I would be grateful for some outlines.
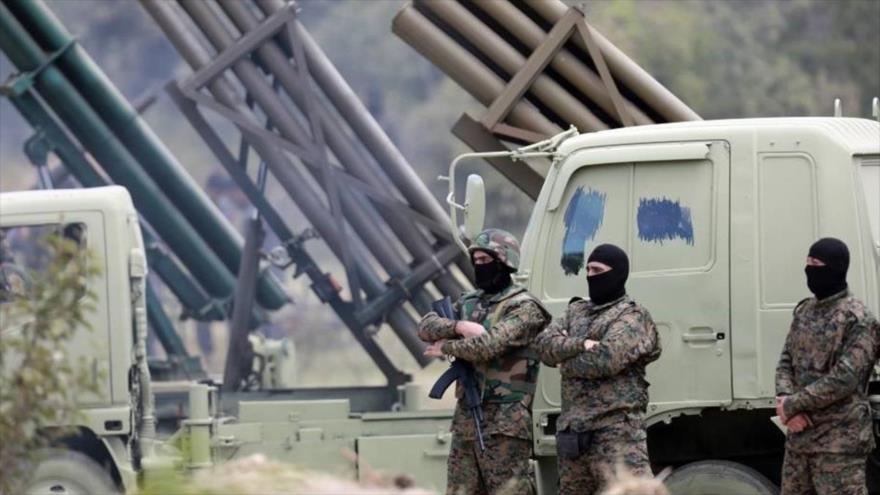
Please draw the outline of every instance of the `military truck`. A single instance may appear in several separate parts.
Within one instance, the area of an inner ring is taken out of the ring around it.
[[[627,291],[650,310],[661,335],[663,355],[648,368],[650,403],[647,413],[649,453],[654,466],[677,466],[669,481],[674,493],[776,493],[785,436],[771,421],[775,397],[774,372],[796,303],[809,295],[802,272],[809,244],[826,235],[841,238],[852,250],[848,286],[876,314],[880,313],[880,123],[870,120],[846,118],[775,118],[685,122],[611,130],[552,140],[509,153],[514,160],[539,155],[553,159],[525,232],[519,279],[556,315],[562,314],[571,296],[586,296],[585,257],[598,244],[610,241],[629,252],[632,267]],[[534,408],[534,447],[545,494],[552,492],[555,475],[555,422],[561,406],[559,373],[543,367]],[[482,229],[485,203],[481,178],[470,176],[463,206],[454,199],[456,160],[449,169],[452,228],[458,232],[456,211],[463,210],[466,237]],[[488,154],[474,153],[461,158],[477,158]]]
[[[79,493],[106,491],[114,486],[131,486],[136,478],[132,466],[140,460],[131,454],[140,451],[138,433],[151,434],[152,412],[149,399],[149,373],[145,374],[146,356],[142,353],[146,329],[143,286],[147,268],[137,215],[126,190],[120,187],[95,189],[21,192],[0,194],[0,228],[3,234],[3,275],[31,273],[40,269],[39,258],[28,256],[62,226],[75,225],[80,227],[83,245],[94,252],[102,267],[102,275],[89,281],[90,287],[97,295],[94,311],[88,314],[87,319],[93,330],[79,329],[71,338],[68,355],[73,359],[84,358],[94,372],[94,379],[99,382],[95,393],[79,397],[80,413],[75,427],[75,433],[59,440],[38,470],[32,489],[50,490],[62,477],[77,473],[79,479],[69,487],[63,482],[58,485]],[[14,322],[6,322],[3,331],[15,331]],[[138,432],[135,424],[146,424],[146,429]]]
[[[69,359],[84,359],[98,384],[97,393],[77,396],[80,414],[71,431],[56,439],[42,454],[27,488],[29,493],[87,494],[134,491],[139,478],[149,479],[173,462],[187,469],[209,468],[217,458],[227,460],[259,452],[303,466],[354,478],[368,475],[367,466],[415,473],[422,484],[440,486],[448,440],[448,411],[413,411],[424,394],[418,387],[403,386],[396,412],[352,413],[348,400],[253,400],[234,403],[235,418],[222,415],[215,386],[189,384],[187,414],[170,443],[157,440],[152,384],[146,360],[146,306],[143,287],[148,271],[137,214],[127,189],[115,186],[86,189],[27,191],[0,194],[0,230],[3,234],[3,268],[11,280],[40,269],[28,254],[37,249],[44,238],[77,225],[82,245],[91,250],[101,265],[101,275],[88,281],[89,287],[97,296],[95,310],[87,316],[91,329],[79,328],[69,343]],[[357,452],[360,463],[352,463],[343,451]],[[283,371],[273,370],[263,379],[276,380]],[[15,322],[6,322],[3,331],[16,331]],[[267,354],[279,354],[268,348]]]
[[[574,131],[509,154],[516,160],[538,155],[553,158],[523,241],[522,269],[517,277],[558,316],[572,296],[585,295],[584,258],[594,244],[611,241],[627,249],[632,261],[629,293],[650,309],[661,333],[664,355],[650,367],[649,448],[654,465],[677,467],[669,480],[676,493],[775,493],[785,437],[773,423],[774,370],[794,305],[808,295],[802,277],[803,255],[812,240],[830,234],[846,241],[852,252],[849,286],[876,313],[880,312],[880,124],[869,120],[837,118],[795,118],[696,122],[635,127],[575,136]],[[82,397],[83,419],[75,435],[55,446],[61,453],[39,467],[32,487],[60,488],[72,493],[88,493],[110,485],[121,492],[133,490],[139,471],[148,479],[154,460],[150,377],[142,356],[144,303],[137,290],[147,270],[135,211],[125,189],[114,187],[82,190],[18,192],[0,195],[0,229],[9,230],[72,222],[84,225],[87,244],[104,263],[103,277],[93,282],[100,299],[91,321],[95,331],[72,341],[73,354],[89,357],[107,376],[100,397]],[[451,412],[419,410],[425,392],[415,385],[403,386],[397,411],[353,411],[349,400],[242,400],[223,408],[211,386],[192,385],[184,432],[190,441],[182,464],[193,469],[260,451],[271,457],[356,478],[372,469],[408,473],[422,486],[443,488]],[[541,372],[534,410],[535,476],[541,493],[555,493],[555,424],[560,405],[558,372],[546,367]],[[454,200],[456,160],[450,167],[451,227],[459,233],[457,212],[463,210],[466,235],[481,229],[486,205],[479,177],[470,176],[463,206]],[[343,450],[357,453],[355,462]]]

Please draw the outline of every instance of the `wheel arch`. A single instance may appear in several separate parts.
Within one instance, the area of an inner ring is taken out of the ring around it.
[[[48,445],[49,448],[61,449],[78,452],[90,458],[109,474],[114,484],[121,493],[126,493],[127,484],[124,480],[118,464],[122,461],[117,457],[124,452],[115,452],[108,440],[95,434],[91,429],[81,426],[65,429],[54,427],[48,428],[44,431],[51,440]]]
[[[775,483],[779,483],[785,443],[785,436],[770,419],[775,414],[773,410],[764,408],[754,409],[725,410],[718,408],[705,408],[697,414],[686,413],[655,422],[648,426],[648,448],[651,461],[657,470],[669,466],[677,467],[701,460],[725,460],[742,464],[756,470]]]

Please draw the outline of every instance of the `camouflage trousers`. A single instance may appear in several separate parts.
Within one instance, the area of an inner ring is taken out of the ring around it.
[[[529,440],[500,435],[491,435],[484,438],[485,451],[481,451],[477,440],[461,440],[453,433],[451,449],[448,460],[447,481],[447,495],[472,495],[476,494],[491,495],[530,495],[535,492],[529,471],[529,461],[532,451],[532,445]]]
[[[866,455],[819,453],[797,453],[786,450],[782,470],[782,484],[781,495],[867,495],[865,472]]]
[[[598,493],[609,479],[613,476],[618,465],[637,475],[650,475],[651,471],[647,448],[647,436],[643,421],[638,418],[626,418],[619,422],[590,432],[589,442],[579,457],[573,458],[558,457],[559,483],[559,495],[581,495]]]

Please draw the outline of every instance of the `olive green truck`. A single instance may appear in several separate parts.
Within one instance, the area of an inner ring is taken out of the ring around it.
[[[627,290],[651,311],[662,337],[663,355],[648,368],[651,399],[648,412],[650,458],[657,468],[676,467],[668,482],[676,493],[776,493],[785,436],[773,422],[774,371],[795,304],[808,295],[802,273],[806,250],[817,237],[832,236],[845,240],[851,251],[850,288],[876,314],[880,313],[880,123],[871,120],[844,118],[784,118],[694,122],[633,127],[573,136],[539,150],[552,160],[522,243],[522,268],[517,277],[558,316],[571,297],[585,295],[584,257],[597,243],[612,242],[630,253],[632,269]],[[142,352],[146,333],[141,285],[148,270],[135,210],[124,188],[19,192],[0,194],[0,226],[8,238],[14,230],[73,223],[84,224],[88,246],[102,261],[102,275],[90,282],[100,298],[90,318],[94,331],[78,334],[71,343],[71,355],[87,357],[100,370],[101,394],[81,397],[82,421],[76,426],[76,440],[63,443],[69,455],[49,459],[30,487],[73,493],[90,493],[104,488],[132,492],[140,470],[147,479],[163,442],[156,439],[150,380]],[[181,424],[189,444],[182,462],[192,470],[255,453],[357,479],[368,468],[412,475],[420,486],[443,490],[451,411],[421,410],[423,390],[413,385],[402,387],[400,407],[393,411],[354,411],[348,400],[242,400],[231,410],[221,410],[210,386],[191,385],[188,418]],[[534,405],[534,469],[540,494],[556,492],[554,423],[560,408],[559,374],[552,368],[543,368]],[[463,206],[449,202],[464,211],[466,233],[482,228],[483,202],[480,180],[471,178]],[[873,455],[869,460],[869,484],[873,482]]]

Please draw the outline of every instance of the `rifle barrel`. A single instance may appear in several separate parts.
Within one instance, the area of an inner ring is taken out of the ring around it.
[[[486,450],[485,449],[484,441],[481,429],[481,423],[480,412],[479,407],[472,408],[472,412],[474,419],[475,429],[481,452]]]

